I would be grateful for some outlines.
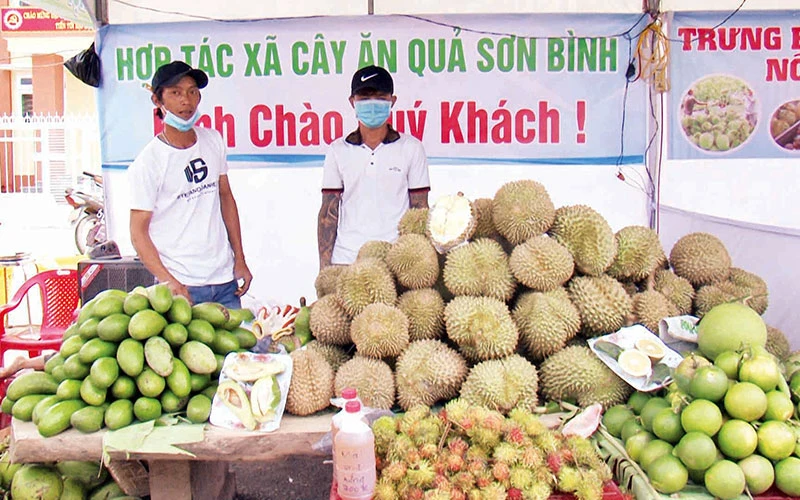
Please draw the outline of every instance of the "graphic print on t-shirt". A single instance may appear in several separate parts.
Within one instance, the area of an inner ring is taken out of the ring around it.
[[[183,171],[188,183],[191,185],[202,183],[208,176],[208,168],[205,162],[202,158],[195,158],[190,161]],[[182,193],[177,196],[178,200],[183,199],[189,201],[198,197],[204,194],[209,194],[214,193],[217,186],[217,181],[199,185],[187,191]]]
[[[184,170],[188,183],[198,183],[202,182],[208,176],[208,168],[202,158],[196,158],[191,160]]]

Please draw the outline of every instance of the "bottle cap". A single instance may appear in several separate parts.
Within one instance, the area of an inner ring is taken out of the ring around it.
[[[345,406],[345,409],[347,413],[356,413],[360,411],[361,407],[361,405],[359,401],[348,401]]]
[[[357,395],[357,390],[354,388],[346,388],[344,389],[343,389],[341,397],[347,400],[351,400],[356,399]]]

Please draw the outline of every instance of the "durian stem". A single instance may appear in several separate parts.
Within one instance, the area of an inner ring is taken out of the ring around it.
[[[655,275],[657,271],[657,269],[656,268],[646,279],[646,291],[650,291],[654,290],[655,284]]]

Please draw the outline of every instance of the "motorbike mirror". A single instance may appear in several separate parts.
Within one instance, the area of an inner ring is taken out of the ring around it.
[[[88,254],[90,259],[97,260],[112,260],[122,258],[117,244],[113,240],[109,240],[91,248]]]

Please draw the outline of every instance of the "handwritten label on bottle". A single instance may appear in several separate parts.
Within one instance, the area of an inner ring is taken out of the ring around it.
[[[338,450],[335,462],[337,470],[338,487],[340,494],[358,496],[372,493],[374,486],[374,477],[375,473],[374,464],[374,458],[359,450],[349,449]],[[364,463],[369,460],[372,463]]]

